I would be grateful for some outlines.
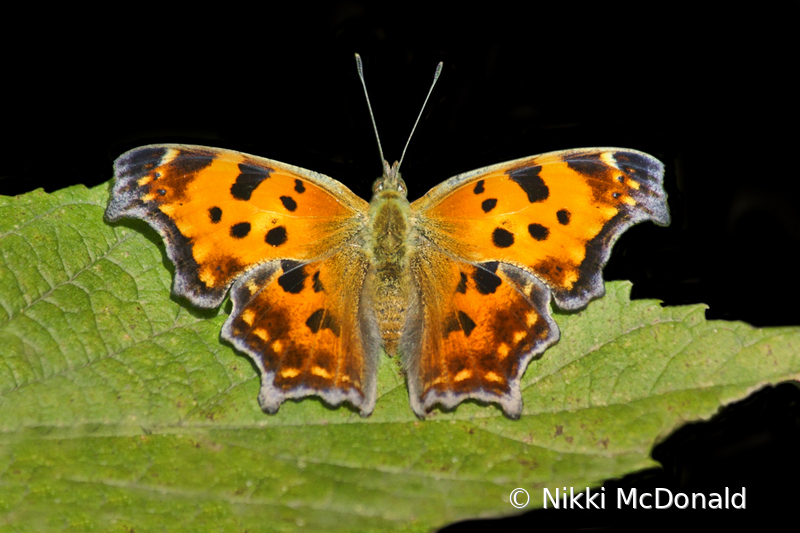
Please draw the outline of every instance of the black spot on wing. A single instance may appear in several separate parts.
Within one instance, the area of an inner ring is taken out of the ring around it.
[[[491,294],[495,292],[498,287],[502,284],[502,279],[495,274],[498,267],[498,262],[486,262],[475,268],[472,277],[475,282],[477,291],[482,294]]]
[[[509,170],[507,173],[511,179],[521,187],[526,194],[530,203],[540,202],[546,200],[549,196],[549,189],[542,178],[538,175],[541,171],[542,167],[538,166],[525,167]]]
[[[303,182],[299,179],[295,179],[295,183],[294,190],[299,194],[300,194],[304,193],[306,189],[305,188]]]
[[[217,208],[216,206],[209,209],[209,217],[211,222],[216,224],[216,223],[220,222],[222,215],[222,211],[218,206]]]
[[[549,236],[549,229],[541,224],[533,223],[528,226],[529,233],[536,241],[542,241],[546,240]]]
[[[340,328],[337,321],[325,309],[321,308],[313,312],[306,321],[306,324],[313,333],[317,333],[321,329],[329,329],[334,335],[338,337],[340,333]]]
[[[232,225],[230,231],[230,235],[235,238],[243,238],[249,234],[251,228],[251,224],[247,222],[242,222]]]
[[[304,282],[307,277],[301,264],[295,261],[287,260],[281,260],[281,267],[284,272],[285,273],[278,278],[278,283],[284,291],[294,294],[300,293],[304,287]]]
[[[488,213],[496,207],[498,199],[492,198],[492,199],[488,199],[483,201],[481,205],[482,210],[486,213]]]
[[[492,234],[492,241],[495,246],[501,248],[508,248],[514,244],[514,236],[511,232],[499,227],[495,228]]]
[[[461,272],[460,273],[460,280],[458,285],[456,289],[456,292],[464,294],[466,293],[467,283],[467,277],[465,273]]]
[[[325,314],[325,310],[321,308],[313,312],[306,321],[306,324],[313,333],[317,333],[321,327],[322,322]]]
[[[481,264],[482,267],[492,273],[496,273],[499,266],[499,262],[497,261],[493,261],[491,262],[485,262]]]
[[[278,226],[271,229],[266,233],[265,242],[273,246],[279,246],[283,244],[287,241],[287,234],[286,230],[284,226]]]
[[[315,271],[312,277],[313,285],[313,289],[315,293],[322,292],[325,290],[323,285],[319,277],[320,271]]]
[[[562,225],[568,225],[570,221],[571,215],[569,211],[565,209],[561,209],[556,214],[558,222]]]
[[[264,167],[241,163],[238,165],[240,173],[237,177],[235,182],[231,187],[231,193],[235,199],[249,201],[253,192],[265,179],[269,178],[272,171],[271,169]]]
[[[474,190],[473,189],[474,194],[481,194],[486,191],[485,190],[484,185],[484,180],[479,180],[476,184]]]
[[[476,327],[476,323],[464,312],[459,310],[457,314],[458,314],[458,321],[466,337],[469,337],[471,333],[474,329]]]
[[[283,205],[288,211],[293,212],[297,209],[297,203],[292,197],[288,196],[281,196],[280,199]]]
[[[465,336],[469,336],[476,326],[476,323],[464,312],[459,310],[454,318],[452,315],[445,323],[444,328],[445,336],[456,331],[464,331]]]

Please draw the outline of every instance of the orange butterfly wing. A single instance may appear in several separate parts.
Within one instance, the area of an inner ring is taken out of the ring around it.
[[[459,260],[428,244],[420,244],[411,259],[411,271],[419,295],[409,309],[407,323],[400,341],[400,348],[407,372],[410,402],[415,413],[422,417],[437,403],[446,408],[453,408],[465,399],[472,398],[486,403],[497,402],[509,416],[516,418],[521,414],[522,402],[519,387],[519,380],[529,361],[559,340],[559,331],[549,313],[549,291],[538,279],[512,266],[496,262],[472,263]]]
[[[619,234],[632,225],[649,219],[663,226],[670,222],[663,185],[663,164],[645,153],[617,148],[590,148],[549,153],[508,162],[459,175],[437,186],[411,206],[418,239],[410,264],[418,293],[401,345],[409,372],[409,386],[414,410],[421,415],[438,403],[449,409],[467,398],[499,403],[510,417],[519,416],[522,409],[519,382],[529,361],[558,339],[558,331],[549,313],[550,295],[562,309],[579,309],[604,292],[601,271]]]
[[[253,358],[262,373],[262,386],[259,398],[261,408],[274,414],[285,399],[317,395],[333,406],[345,401],[359,408],[364,417],[373,411],[376,399],[376,385],[377,361],[381,348],[380,336],[369,306],[361,305],[360,296],[369,264],[359,250],[351,247],[323,260],[305,263],[285,260],[252,270],[237,280],[230,292],[235,307],[222,329],[222,336]]]
[[[223,328],[222,336],[253,358],[262,371],[261,406],[274,413],[284,399],[317,394],[333,405],[348,401],[367,414],[374,408],[376,361],[380,348],[377,329],[364,307],[356,304],[369,265],[360,245],[368,204],[329,177],[271,160],[218,148],[177,145],[153,145],[130,150],[115,161],[115,182],[106,216],[111,222],[124,217],[144,219],[164,237],[167,254],[176,267],[173,292],[204,308],[219,306],[232,283],[233,312]]]

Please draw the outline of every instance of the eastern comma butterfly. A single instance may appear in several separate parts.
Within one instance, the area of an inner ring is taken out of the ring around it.
[[[398,163],[383,162],[383,176],[375,182],[369,204],[334,179],[299,167],[230,150],[188,145],[149,145],[126,152],[115,161],[115,182],[105,217],[112,222],[126,217],[143,219],[160,233],[176,270],[173,292],[202,308],[219,307],[229,290],[234,307],[220,335],[252,358],[261,371],[260,407],[273,414],[286,399],[317,395],[333,406],[347,401],[367,417],[376,404],[376,376],[381,350],[401,356],[407,379],[411,408],[422,418],[437,404],[450,410],[466,399],[498,404],[511,419],[522,415],[520,380],[530,360],[558,341],[560,333],[550,313],[551,298],[560,309],[577,310],[604,293],[601,271],[618,236],[632,225],[649,219],[660,225],[669,224],[662,163],[644,152],[617,148],[584,148],[534,155],[453,176],[410,205]]]

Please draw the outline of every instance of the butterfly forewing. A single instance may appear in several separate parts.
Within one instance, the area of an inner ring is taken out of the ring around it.
[[[471,262],[500,261],[519,267],[535,275],[548,285],[560,307],[570,309],[582,308],[590,299],[603,294],[601,271],[618,236],[633,224],[650,219],[662,226],[670,223],[663,186],[663,165],[651,156],[637,151],[614,148],[590,148],[549,153],[500,164],[457,176],[436,187],[412,205],[422,236],[447,253]]]
[[[218,306],[233,280],[254,265],[277,259],[311,260],[326,255],[353,239],[363,223],[367,204],[339,183],[323,175],[274,161],[228,150],[188,145],[152,145],[130,150],[115,161],[115,184],[106,214],[107,219],[113,221],[124,217],[144,219],[164,237],[168,255],[176,266],[175,292],[204,307]]]

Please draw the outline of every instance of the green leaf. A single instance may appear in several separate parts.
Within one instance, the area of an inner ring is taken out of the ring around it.
[[[656,465],[649,455],[652,447],[684,422],[710,418],[719,408],[767,384],[797,378],[800,370],[800,328],[755,329],[743,323],[705,321],[703,306],[663,308],[656,301],[629,301],[629,283],[607,283],[607,295],[580,313],[556,315],[563,340],[530,365],[523,380],[525,412],[520,421],[507,420],[496,407],[468,403],[420,422],[409,409],[404,379],[395,360],[383,357],[379,377],[379,397],[374,414],[365,420],[347,408],[331,409],[314,398],[284,404],[276,416],[265,415],[258,406],[259,375],[249,360],[218,339],[227,311],[202,312],[170,296],[172,270],[158,236],[144,224],[133,222],[112,226],[102,221],[109,187],[74,187],[49,195],[40,191],[0,201],[0,524],[15,531],[82,530],[349,531],[426,531],[457,520],[514,514],[508,494],[519,486],[531,494],[531,505],[542,505],[542,488],[598,486],[605,480]]]

